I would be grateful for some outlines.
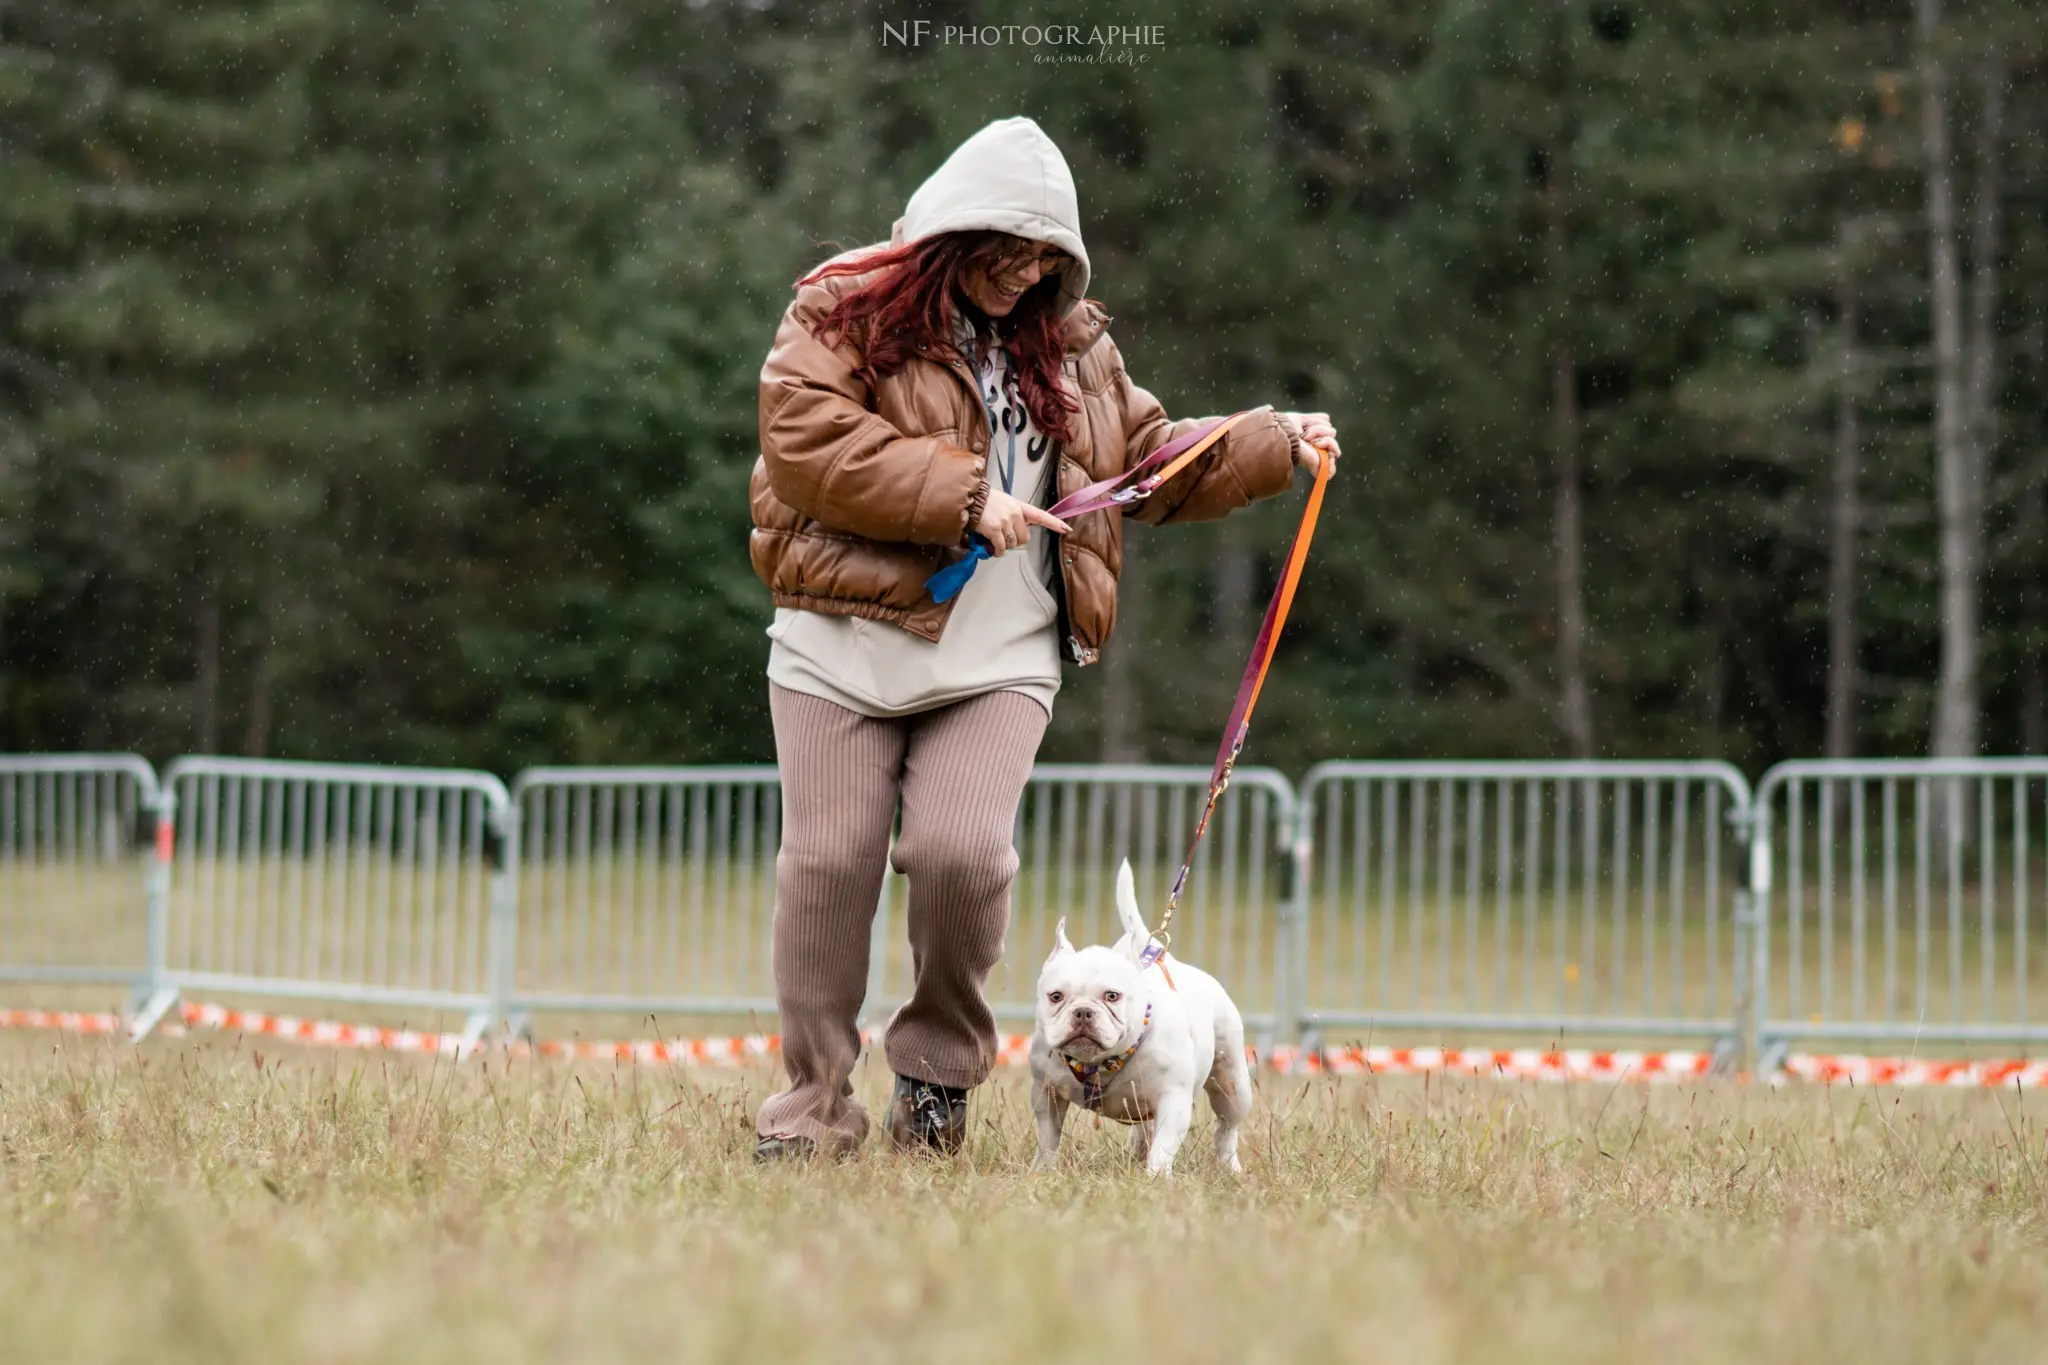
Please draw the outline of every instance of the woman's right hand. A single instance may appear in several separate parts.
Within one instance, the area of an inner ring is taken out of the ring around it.
[[[1071,530],[1070,526],[1043,509],[992,486],[980,519],[975,529],[990,544],[992,555],[999,556],[1008,550],[1022,547],[1027,543],[1030,525],[1038,525],[1063,536]]]

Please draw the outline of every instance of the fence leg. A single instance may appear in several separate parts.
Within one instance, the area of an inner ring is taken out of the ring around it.
[[[176,797],[168,787],[159,793],[155,805],[152,853],[143,877],[146,921],[146,972],[133,1002],[128,1032],[130,1042],[138,1042],[149,1035],[177,1003],[179,992],[168,980],[168,902],[175,841]]]
[[[1312,857],[1312,843],[1309,830],[1311,802],[1303,801],[1297,809],[1295,835],[1290,848],[1288,893],[1282,905],[1277,953],[1279,963],[1275,1017],[1276,1039],[1268,1041],[1265,1051],[1270,1053],[1274,1042],[1293,1044],[1300,1040],[1308,956],[1309,876]]]
[[[1765,1067],[1765,1021],[1768,1015],[1769,941],[1769,907],[1772,853],[1767,811],[1753,808],[1742,815],[1739,838],[1748,853],[1747,865],[1737,893],[1736,914],[1737,925],[1736,992],[1741,1066],[1752,1075],[1759,1075]]]
[[[481,1040],[492,1024],[511,1019],[517,948],[520,849],[520,810],[509,804],[493,812],[491,819],[498,836],[498,861],[490,880],[490,924],[488,936],[487,1001],[484,1008],[471,1016],[464,1031],[465,1048]]]
[[[1755,935],[1755,922],[1750,891],[1738,888],[1735,901],[1734,1007],[1735,1011],[1736,1067],[1746,1073],[1756,1056],[1754,964],[1751,946]]]

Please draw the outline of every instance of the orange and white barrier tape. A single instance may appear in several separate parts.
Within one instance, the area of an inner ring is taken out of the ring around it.
[[[780,1038],[774,1035],[755,1034],[664,1040],[592,1041],[576,1040],[513,1044],[509,1050],[515,1055],[537,1055],[553,1059],[735,1067],[769,1062],[780,1055]]]
[[[47,1030],[92,1034],[112,1034],[120,1031],[124,1024],[120,1016],[109,1013],[91,1013],[21,1009],[0,1009],[0,1028]]]
[[[458,1033],[420,1031],[295,1018],[189,1002],[180,1006],[179,1015],[187,1025],[271,1037],[310,1045],[383,1050],[408,1053],[462,1056],[477,1049]],[[780,1038],[767,1035],[666,1040],[514,1042],[504,1049],[512,1056],[539,1056],[562,1060],[621,1061],[643,1064],[673,1063],[735,1067],[770,1060],[779,1053]]]
[[[268,1037],[307,1045],[424,1054],[463,1056],[466,1051],[464,1035],[309,1019],[197,1002],[183,1002],[176,1011],[184,1026]],[[512,1056],[538,1056],[551,1059],[735,1067],[767,1063],[779,1056],[782,1044],[779,1035],[752,1034],[671,1039],[518,1041],[502,1048]],[[125,1031],[126,1023],[118,1014],[0,1009],[0,1028],[39,1029],[110,1035]],[[999,1041],[999,1065],[1028,1064],[1029,1035],[1007,1035]],[[162,1032],[183,1032],[168,1025]]]
[[[1500,1079],[1537,1080],[1585,1080],[1662,1082],[1704,1079],[1713,1063],[1710,1053],[1516,1049],[1510,1050],[1372,1046],[1311,1050],[1276,1048],[1267,1061],[1281,1074],[1383,1075],[1398,1076],[1453,1074]]]
[[[1705,1079],[1711,1070],[1712,1054],[1686,1051],[1615,1051],[1371,1046],[1316,1049],[1281,1047],[1254,1059],[1282,1075],[1454,1075],[1508,1080],[1673,1082]],[[2048,1060],[1941,1060],[1793,1053],[1784,1058],[1782,1071],[1772,1078],[1863,1087],[2048,1088]],[[176,1011],[182,1026],[255,1035],[310,1045],[462,1057],[466,1053],[464,1035],[313,1020],[188,1001]],[[659,1040],[515,1042],[502,1049],[510,1055],[566,1060],[737,1067],[773,1062],[781,1053],[779,1035],[752,1034]],[[95,1035],[123,1033],[127,1021],[115,1013],[0,1008],[0,1029],[36,1029]],[[999,1039],[998,1066],[1027,1066],[1031,1037],[1013,1033]],[[166,1024],[163,1033],[181,1033],[182,1027]]]
[[[2048,1060],[1937,1060],[1846,1055],[1829,1056],[1793,1054],[1786,1057],[1783,1068],[1786,1075],[1811,1083],[1911,1087],[2017,1087],[2028,1089],[2048,1087]]]
[[[752,1035],[669,1040],[593,1041],[545,1041],[534,1044],[514,1044],[514,1052],[526,1050],[545,1057],[570,1060],[623,1061],[660,1064],[669,1063],[720,1066],[743,1066],[772,1060],[780,1055],[781,1041],[778,1035]],[[1029,1035],[1006,1035],[999,1040],[998,1066],[1028,1065],[1030,1039]],[[872,1035],[863,1034],[863,1045],[873,1044]]]
[[[304,1019],[192,1002],[181,1003],[177,1013],[187,1026],[250,1034],[315,1045],[426,1054],[444,1053],[461,1054],[462,1035]]]

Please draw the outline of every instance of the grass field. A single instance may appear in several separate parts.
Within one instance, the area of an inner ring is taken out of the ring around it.
[[[510,1062],[451,1064],[164,1039],[136,1052],[105,1042],[18,1034],[0,1038],[0,1359],[91,1362],[743,1360],[1377,1360],[1394,1361],[2015,1360],[2039,1358],[2048,1339],[2048,1101],[2011,1094],[1696,1088],[1266,1081],[1238,1181],[1213,1168],[1202,1116],[1173,1183],[1149,1183],[1126,1164],[1121,1130],[1074,1123],[1064,1170],[1035,1175],[1023,1078],[1004,1074],[979,1097],[973,1141],[956,1164],[899,1159],[874,1146],[849,1165],[755,1169],[748,1118],[771,1076]],[[863,1093],[877,1099],[886,1076],[863,1072]]]

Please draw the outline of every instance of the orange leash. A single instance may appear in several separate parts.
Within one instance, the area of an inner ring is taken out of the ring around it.
[[[1319,459],[1315,480],[1290,549],[1286,567],[1269,606],[1242,679],[1214,766],[1205,808],[1173,884],[1156,938],[1161,957],[1170,944],[1170,925],[1185,888],[1194,857],[1248,735],[1250,721],[1298,587],[1333,466],[1331,454],[1318,448]]]
[[[1314,483],[1288,555],[1286,567],[1269,605],[1236,696],[1212,772],[1206,804],[1171,889],[1160,927],[1144,951],[1141,965],[1159,964],[1165,973],[1164,958],[1170,945],[1170,925],[1190,875],[1193,859],[1247,737],[1251,716],[1269,669],[1303,571],[1333,465],[1332,455],[1316,446],[1319,457]],[[1077,489],[1049,510],[1064,520],[1088,512],[1128,507],[1142,501],[1215,444],[1249,412],[1239,412],[1167,444],[1121,475]]]

